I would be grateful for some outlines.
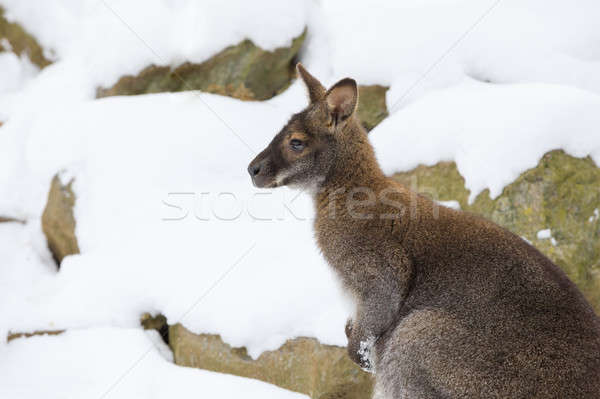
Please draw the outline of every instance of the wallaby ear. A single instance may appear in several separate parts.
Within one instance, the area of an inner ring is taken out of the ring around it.
[[[350,117],[356,110],[358,102],[358,90],[356,80],[349,78],[345,78],[338,82],[327,91],[325,95],[326,101],[332,117],[333,123],[337,125]]]
[[[321,83],[305,69],[301,63],[297,63],[296,68],[299,75],[304,82],[308,90],[309,96],[311,103],[316,102],[322,99],[325,94],[325,89]]]

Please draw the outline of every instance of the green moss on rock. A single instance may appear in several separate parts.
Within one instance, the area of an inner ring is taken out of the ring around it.
[[[386,103],[386,93],[389,88],[381,85],[367,85],[365,86],[359,86],[359,102],[357,110],[357,114],[365,129],[369,131],[382,121],[388,114]]]
[[[218,335],[193,334],[178,323],[169,328],[170,346],[173,351],[175,363],[179,365],[204,369],[257,379],[294,391],[309,395],[312,399],[340,398],[357,399],[362,398],[366,399],[371,397],[373,382],[371,375],[360,370],[348,357],[345,348],[321,344],[314,338],[298,338],[289,340],[277,350],[264,352],[255,360],[248,356],[245,348],[234,348],[223,342]]]
[[[524,237],[562,268],[571,279],[575,282],[595,308],[596,312],[600,313],[600,222],[598,214],[600,207],[600,168],[589,158],[575,158],[560,150],[555,150],[544,155],[536,167],[526,171],[515,181],[506,187],[498,198],[491,199],[487,190],[479,194],[472,204],[468,204],[469,191],[465,187],[465,182],[453,162],[442,162],[430,167],[420,165],[411,171],[394,174],[395,178],[412,189],[426,194],[437,200],[457,200],[463,210],[480,214]],[[555,242],[549,239],[537,239],[537,231],[550,229]]]
[[[0,41],[7,41],[9,44],[8,48],[0,43],[0,51],[12,51],[19,55],[27,55],[32,62],[41,68],[45,67],[51,63],[44,55],[42,47],[37,42],[34,37],[24,30],[20,25],[8,21],[4,15],[4,9],[0,6]]]
[[[189,90],[200,90],[206,92],[225,95],[244,100],[266,100],[276,95],[288,87],[295,75],[294,61],[306,36],[306,30],[301,35],[293,40],[291,46],[279,48],[272,51],[266,51],[258,47],[251,40],[245,40],[234,46],[228,47],[201,64],[187,63],[181,65],[174,69],[151,65],[135,76],[123,76],[116,84],[109,88],[98,88],[96,97],[103,97],[117,95],[131,95],[164,92],[175,92]]]

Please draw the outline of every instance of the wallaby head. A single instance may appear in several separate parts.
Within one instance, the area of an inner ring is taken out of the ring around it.
[[[356,82],[349,78],[342,79],[328,90],[299,63],[296,70],[308,89],[310,104],[302,111],[293,115],[289,121],[270,143],[249,165],[248,171],[256,187],[269,188],[281,186],[316,187],[326,179],[332,168],[337,154],[345,139],[344,131],[352,124],[358,126],[353,117],[358,104],[358,91]]]

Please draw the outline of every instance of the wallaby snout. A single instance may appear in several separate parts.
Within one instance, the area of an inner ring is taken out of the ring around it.
[[[270,147],[268,147],[255,157],[250,163],[248,167],[248,172],[251,178],[254,185],[259,188],[267,188],[275,186],[275,177],[273,173],[273,168],[270,167],[269,151]]]

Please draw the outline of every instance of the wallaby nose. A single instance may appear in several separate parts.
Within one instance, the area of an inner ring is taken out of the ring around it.
[[[260,171],[260,162],[256,162],[258,163],[251,163],[248,168],[248,171],[251,177],[253,177],[257,175]]]

